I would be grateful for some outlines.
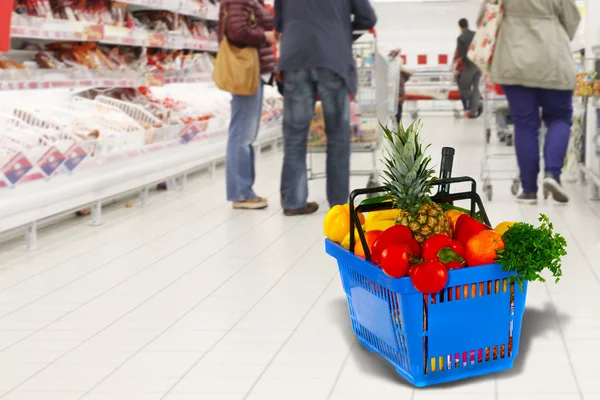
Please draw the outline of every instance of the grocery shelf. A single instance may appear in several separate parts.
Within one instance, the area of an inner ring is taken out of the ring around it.
[[[600,200],[600,174],[597,173],[588,168],[584,165],[580,165],[580,170],[583,175],[590,181],[591,187],[590,185],[591,190],[590,197],[595,200]]]
[[[40,18],[20,16],[11,27],[11,37],[16,38],[61,41],[83,41],[98,42],[106,44],[147,47],[169,49],[179,49],[214,52],[218,49],[216,40],[188,37],[175,33],[162,34],[148,31],[144,29],[130,29],[122,27],[57,20],[47,20]]]
[[[218,19],[218,10],[216,6],[202,4],[189,0],[122,0],[119,2],[123,3],[153,9],[169,11],[179,14],[198,18],[206,20],[215,21]]]
[[[225,158],[226,140],[226,131],[220,130],[200,135],[190,142],[173,141],[147,146],[122,153],[81,169],[72,174],[61,174],[46,180],[42,179],[15,186],[11,189],[3,189],[0,213],[0,234],[27,225],[37,226],[38,222],[63,213],[80,209],[90,205],[95,205],[94,210],[99,213],[102,201],[137,191],[142,191],[155,184],[179,177],[184,178],[187,174],[206,168],[213,170]],[[277,123],[262,127],[255,145],[258,150],[275,143],[281,139],[281,125]],[[101,215],[95,215],[94,219],[97,223]]]
[[[146,73],[115,71],[63,71],[37,70],[33,71],[23,70],[10,70],[4,71],[0,70],[0,91],[30,90],[66,88],[112,87],[131,88],[143,86],[160,86],[175,83],[202,83],[211,82],[212,78],[210,73],[203,72],[173,71]]]

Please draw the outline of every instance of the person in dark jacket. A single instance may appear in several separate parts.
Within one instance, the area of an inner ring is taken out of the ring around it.
[[[477,66],[467,58],[468,50],[475,35],[475,32],[469,29],[468,21],[464,18],[459,20],[459,26],[461,33],[457,40],[457,45],[455,55],[455,61],[457,64],[457,81],[462,101],[466,112],[466,116],[470,118],[477,118],[481,114],[480,103],[481,96],[479,88],[481,77],[481,72]]]
[[[256,195],[253,189],[255,178],[255,163],[253,145],[259,131],[262,112],[263,98],[263,85],[272,81],[272,75],[275,68],[275,59],[272,45],[276,42],[272,15],[264,6],[264,0],[222,0],[220,4],[218,28],[220,42],[224,33],[233,45],[240,47],[253,47],[259,49],[261,81],[258,90],[254,95],[248,96],[232,95],[231,108],[231,118],[230,122],[226,156],[226,176],[227,200],[232,202],[235,209],[265,209],[268,205],[267,200]],[[255,18],[250,21],[253,13]]]
[[[411,78],[412,75],[413,74],[401,68],[399,82],[398,102],[398,106],[396,116],[396,120],[398,124],[401,122],[403,110],[403,105],[405,101],[405,85],[407,81]]]
[[[368,0],[275,0],[275,29],[281,34],[279,70],[283,71],[284,89],[284,115],[283,119],[284,155],[281,183],[281,197],[284,214],[288,216],[315,213],[318,209],[318,203],[308,202],[307,168],[306,161],[308,131],[314,112],[317,92],[322,102],[327,140],[327,196],[330,206],[348,203],[349,193],[350,155],[350,95],[356,92],[357,81],[356,68],[352,52],[353,31],[369,30],[375,26],[376,15]]]

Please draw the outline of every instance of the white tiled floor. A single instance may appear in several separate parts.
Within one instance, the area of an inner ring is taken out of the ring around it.
[[[323,253],[322,220],[325,212],[324,181],[311,182],[311,197],[321,203],[324,209],[314,216],[285,219],[277,202],[281,153],[266,154],[258,163],[258,190],[270,199],[270,210],[251,212],[233,211],[224,200],[223,175],[215,182],[199,176],[185,192],[154,194],[150,206],[126,208],[120,203],[109,207],[103,227],[91,228],[85,220],[72,220],[46,228],[40,236],[41,250],[27,255],[18,243],[0,246],[0,398],[26,400],[110,399],[305,400],[401,399],[490,400],[600,400],[600,301],[600,204],[587,201],[582,190],[571,186],[573,201],[566,207],[543,203],[535,207],[517,206],[510,195],[508,182],[494,183],[495,200],[486,204],[492,221],[515,220],[534,221],[539,212],[547,213],[570,243],[563,282],[531,285],[519,357],[513,371],[428,389],[414,390],[380,359],[360,347],[352,332],[335,261]],[[431,151],[437,162],[441,145],[457,147],[454,175],[478,175],[483,149],[481,122],[433,118],[425,119],[425,138],[437,144]],[[354,187],[365,185],[365,178],[354,178]]]

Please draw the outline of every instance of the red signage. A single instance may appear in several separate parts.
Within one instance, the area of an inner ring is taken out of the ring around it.
[[[13,0],[1,0],[0,3],[0,52],[8,52],[10,49],[10,36],[11,18],[14,4]]]

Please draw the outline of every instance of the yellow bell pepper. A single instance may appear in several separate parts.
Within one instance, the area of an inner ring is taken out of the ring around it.
[[[324,222],[324,235],[330,240],[337,243],[341,243],[350,230],[350,213],[349,204],[342,205],[338,205],[331,208],[326,215]],[[361,225],[364,224],[365,219],[363,215],[359,213],[358,217]]]

